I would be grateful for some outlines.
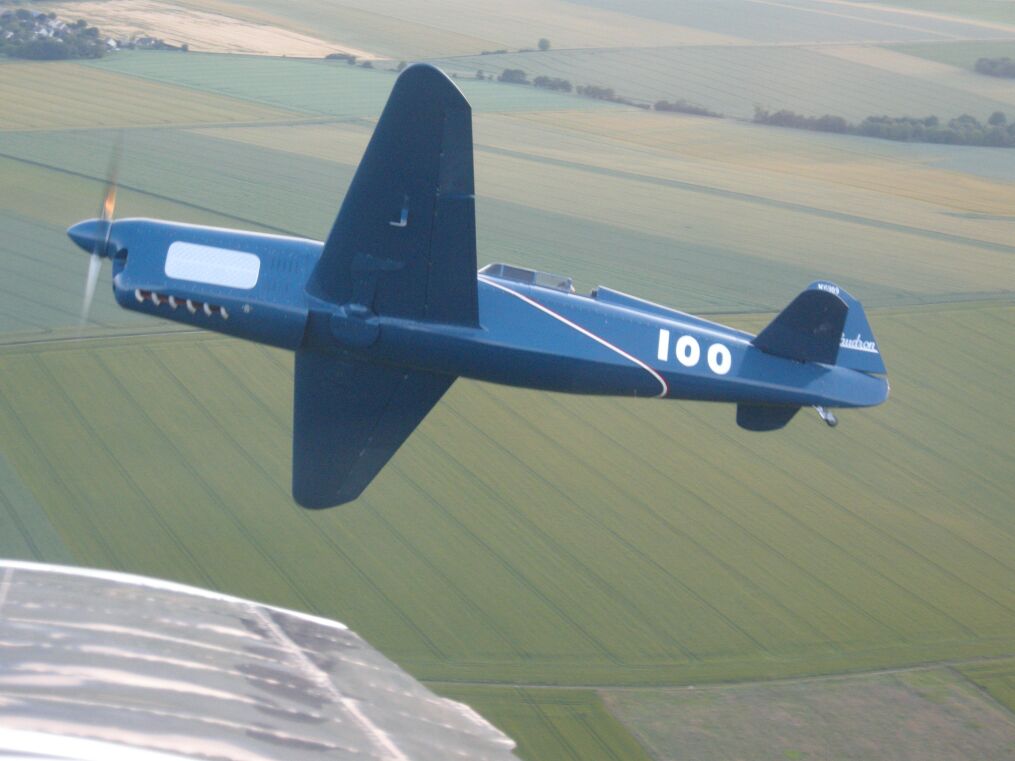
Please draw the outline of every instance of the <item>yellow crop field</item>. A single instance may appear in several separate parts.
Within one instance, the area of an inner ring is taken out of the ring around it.
[[[221,122],[242,122],[298,118],[293,112],[246,102],[232,98],[157,83],[143,82],[75,63],[52,62],[48,63],[11,63],[0,68],[0,96],[5,106],[0,113],[0,129],[52,129],[74,127],[116,127]]]

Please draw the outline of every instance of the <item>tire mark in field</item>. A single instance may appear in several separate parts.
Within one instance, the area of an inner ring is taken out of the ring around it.
[[[804,533],[814,537],[839,551],[843,557],[858,566],[863,567],[854,557],[841,546],[764,494],[742,479],[738,481],[748,493],[754,495],[759,502],[766,504],[775,511],[779,513],[790,523],[796,526]],[[867,618],[895,635],[901,642],[908,642],[906,636],[895,626],[881,619],[852,601],[841,590],[837,590],[825,581],[814,575],[813,571],[805,570],[804,572],[822,586],[828,589],[851,608],[858,611]],[[632,415],[662,438],[668,438],[665,433],[657,427],[655,418],[646,419],[632,410]],[[737,478],[737,474],[732,474],[713,461],[706,463],[731,478]],[[763,542],[752,532],[747,532],[758,541]],[[684,413],[693,416],[686,409]],[[794,563],[795,567],[802,567]],[[697,418],[699,423],[704,422]]]
[[[48,365],[35,357],[36,363],[47,376],[73,410],[74,414],[93,442],[98,443],[114,465],[114,469],[119,472],[121,477],[138,496],[158,525],[170,539],[180,553],[190,561],[191,565],[208,587],[212,584],[212,579],[170,526],[128,470],[123,466],[106,441],[102,438],[63,385],[56,378]],[[99,366],[105,375],[118,384],[118,380],[110,370],[104,359],[100,356],[94,358],[95,363]]]
[[[14,422],[21,431],[21,440],[27,442],[35,452],[37,461],[46,463],[49,476],[67,496],[69,504],[80,504],[80,500],[68,486],[62,475],[64,469],[56,467],[50,457],[31,434],[30,429],[7,398],[0,387],[0,405],[6,408]],[[114,570],[125,570],[124,564],[99,530],[86,510],[77,510],[76,514],[82,516],[92,537],[110,561]]]
[[[253,391],[245,381],[244,376],[234,371],[216,352],[212,351],[208,344],[202,344],[199,348],[209,361],[218,365],[223,372],[233,379],[234,383],[242,389],[247,397],[258,407],[265,416],[273,421],[280,430],[292,436],[292,427],[278,417],[273,409],[257,394]]]
[[[678,482],[655,466],[645,461],[645,464],[679,488],[687,490],[705,507],[713,511],[738,529],[747,538],[765,548],[781,559],[789,566],[809,578],[819,587],[838,600],[843,606],[888,632],[900,637],[904,636],[891,625],[855,603],[843,593],[787,555],[777,547],[750,530],[735,517],[724,510],[720,504],[711,502],[702,494],[684,482]],[[743,483],[744,490],[755,498],[780,512],[784,512],[780,506],[762,493]],[[713,467],[722,472],[715,463],[699,456],[691,449],[684,449],[682,455],[708,467]],[[824,641],[836,650],[842,650],[840,642],[825,638]],[[608,431],[603,430],[586,420],[605,436],[614,440]],[[664,432],[654,428],[656,435],[665,436]],[[809,530],[805,524],[804,529]]]
[[[480,546],[506,570],[518,582],[573,628],[575,632],[601,653],[606,660],[616,665],[622,665],[621,660],[600,640],[556,603],[534,582],[483,538],[469,527],[456,515],[430,495],[423,486],[418,484],[410,478],[409,481],[453,524]],[[444,460],[450,466],[469,475],[474,475],[437,441],[430,438],[431,445],[444,456]],[[483,481],[476,479],[475,486],[487,494],[493,502],[499,503],[506,510],[511,510],[511,506],[498,491],[489,486]],[[683,648],[679,642],[674,642],[678,649],[682,650],[688,660],[698,660],[695,656]],[[556,552],[564,552],[558,547],[548,544],[549,548]],[[541,532],[533,532],[541,536]],[[457,413],[451,412],[457,417]]]
[[[75,294],[73,299],[66,295],[62,300],[44,302],[30,298],[26,289],[22,288],[13,288],[2,287],[0,291],[3,297],[0,301],[4,306],[15,311],[3,310],[8,314],[13,314],[21,322],[40,328],[48,327],[49,323],[37,323],[38,316],[26,317],[26,309],[15,306],[17,302],[22,302],[27,305],[28,311],[37,311],[40,307],[48,311],[62,315],[65,322],[60,324],[76,324],[80,319],[80,312],[60,305],[80,300],[82,293]],[[22,281],[36,281],[40,290],[48,289],[48,283],[39,281],[21,272],[14,272]],[[0,273],[5,281],[9,282],[10,274],[0,269]],[[101,325],[102,323],[92,320],[96,324]],[[51,295],[57,294],[47,291]]]
[[[944,371],[956,375],[955,366],[960,364],[959,359],[964,357],[966,366],[976,366],[978,378],[992,377],[999,385],[1007,382],[1010,377],[1009,372],[996,367],[995,363],[985,362],[983,352],[969,351],[967,342],[960,340],[948,342],[947,356],[935,365],[935,371]],[[925,320],[900,319],[899,323],[909,331],[923,338],[930,338],[930,346],[939,345],[942,341],[942,332],[929,330]],[[959,326],[957,316],[951,323],[961,329],[960,339],[974,330],[966,326]],[[978,333],[982,337],[991,339],[992,344],[996,340],[996,336],[988,336]],[[989,309],[976,310],[978,314],[994,311]],[[954,335],[953,331],[949,330],[947,335]],[[993,354],[989,354],[993,358],[997,357]]]
[[[0,490],[0,507],[3,507],[5,512],[11,519],[19,536],[23,539],[27,547],[35,559],[44,562],[45,560],[35,543],[14,506],[3,490]]]
[[[925,562],[929,567],[937,569],[942,575],[950,576],[964,587],[970,585],[925,556],[890,532],[882,529],[838,500],[800,480],[794,482],[813,492],[819,499],[823,500],[842,514],[870,530],[876,536],[896,544],[909,554]],[[886,581],[931,610],[939,614],[945,620],[951,622],[964,632],[978,639],[980,635],[964,623],[907,586],[903,581],[897,581],[869,564],[864,565],[855,560],[861,567]],[[847,551],[845,547],[817,533],[850,558],[854,559],[852,554]],[[773,464],[773,468],[777,469],[792,478],[792,474],[784,468]],[[719,433],[732,441],[736,441],[731,435]],[[901,505],[885,496],[885,498],[897,507]],[[994,600],[990,600],[1001,607],[1008,607]],[[760,459],[764,459],[761,455],[754,454]],[[986,594],[975,590],[984,597]],[[912,642],[907,637],[903,641]],[[771,464],[772,460],[765,460]]]
[[[697,548],[701,553],[747,586],[765,594],[762,590],[747,577],[711,552],[696,539],[689,534],[679,529],[669,521],[660,517],[644,500],[622,488],[603,471],[596,471],[594,476],[608,482],[619,494],[625,494],[632,503],[640,506],[643,513],[652,516],[676,536],[680,537],[690,546]],[[545,430],[515,412],[516,419],[523,422],[526,427],[537,436],[547,441],[556,448],[567,453],[575,462],[582,463],[582,458],[566,444],[550,437]],[[664,575],[689,589],[674,571],[665,567],[656,560],[647,556],[643,551],[637,554]],[[602,520],[594,519],[597,524],[619,542],[633,551],[637,551],[637,545],[606,526]],[[480,392],[492,403],[510,412],[510,406],[498,399],[485,387],[481,387]],[[739,630],[764,652],[769,653],[769,649],[739,625],[734,624]],[[713,610],[721,616],[730,624],[733,620],[713,606]],[[704,600],[704,596],[698,595],[699,599]]]
[[[442,582],[443,588],[452,590],[462,606],[475,615],[477,619],[483,622],[494,636],[514,655],[520,659],[524,659],[525,653],[490,620],[480,606],[459,587],[453,578],[440,569],[425,552],[409,541],[395,525],[385,517],[382,510],[374,507],[372,511],[373,516],[384,525],[402,546]],[[412,480],[404,470],[398,467],[397,462],[389,465],[396,471],[436,508],[435,501],[429,493],[423,493],[419,485]]]
[[[872,218],[846,212],[840,212],[788,201],[679,180],[669,179],[615,169],[610,169],[563,159],[558,159],[495,146],[476,144],[477,150],[543,165],[547,164],[594,174],[708,195],[728,200],[734,200],[765,207],[800,213],[825,219],[849,223],[871,228],[916,236],[933,240],[969,246],[1009,255],[1015,254],[1015,246],[976,239],[952,233],[941,232]]]
[[[935,459],[950,465],[957,465],[960,471],[969,471],[975,473],[983,484],[1002,501],[1009,499],[1010,494],[997,487],[992,479],[987,478],[974,464],[957,462],[939,450],[931,449],[926,442],[901,428],[897,428],[880,419],[872,421],[874,425],[891,431],[914,448],[930,455]],[[978,440],[967,436],[962,429],[947,424],[939,417],[934,421],[948,430],[955,440],[963,440],[980,449],[989,451],[1001,461],[1010,460],[1010,455]],[[916,416],[924,413],[927,408],[898,398],[893,400],[893,405]],[[915,471],[909,471],[921,480],[926,476]],[[998,526],[1007,533],[1011,533],[1011,527]]]
[[[583,758],[561,732],[556,722],[548,715],[525,689],[517,688],[517,691],[539,720],[544,726],[550,735],[556,738],[560,748],[564,749],[570,758],[574,761],[583,761]]]
[[[892,502],[922,521],[932,524],[947,534],[950,539],[956,540],[975,553],[997,565],[1010,574],[1015,573],[1015,569],[999,557],[973,543],[968,539],[944,526],[929,515],[922,514],[914,507],[910,507]],[[927,447],[925,443],[917,439],[912,439],[902,430],[882,421],[877,421],[875,425],[908,442],[913,448],[924,452],[938,459],[942,459],[938,452]],[[1011,527],[1002,523],[998,519],[967,502],[963,504],[963,508],[977,515],[994,530],[1010,538],[1013,536]],[[903,463],[893,463],[893,467],[905,472],[919,482],[924,476]],[[998,601],[994,601],[1010,612],[1015,613],[1012,609]],[[999,499],[1007,499],[1009,495],[1000,492]],[[970,582],[963,582],[968,585],[977,588]],[[980,594],[987,595],[982,590],[978,590]],[[988,482],[993,489],[993,482]]]
[[[295,232],[266,224],[261,220],[254,220],[209,207],[202,206],[179,198],[163,194],[120,182],[118,186],[118,190],[126,190],[200,211],[207,212],[279,234],[294,237],[305,237]],[[33,166],[92,181],[103,183],[108,182],[108,178],[77,171],[56,165],[20,157],[16,155],[0,152],[0,158],[5,158]]]
[[[596,649],[609,661],[617,665],[622,665],[610,649],[549,597],[536,583],[532,581],[490,544],[429,493],[426,488],[407,475],[403,474],[414,489],[444,515],[447,521],[455,526],[499,563],[519,584],[553,611],[577,633]],[[430,439],[431,444],[445,455],[446,462],[458,469],[470,472],[435,441]],[[478,487],[492,496],[496,496],[494,492],[483,483],[476,483]],[[500,502],[506,509],[510,509],[510,505],[498,497],[495,501]]]
[[[12,311],[0,308],[0,314],[11,319],[30,330],[45,330],[49,328],[49,324],[37,322],[32,319],[28,319],[19,311]],[[2,292],[10,295],[6,290]]]
[[[80,317],[80,312],[73,309],[64,308],[58,304],[74,303],[80,300],[82,293],[80,288],[74,289],[60,283],[67,271],[61,271],[61,276],[54,281],[16,268],[0,266],[0,273],[8,284],[14,278],[21,280],[20,288],[13,289],[5,288],[4,293],[25,300],[31,305],[44,307],[67,315],[76,319]],[[55,301],[40,302],[27,297],[29,293],[34,295],[42,291],[51,298],[55,297]],[[110,281],[103,278],[98,283],[103,289],[108,288],[112,290]],[[10,249],[2,249],[5,259],[10,253]],[[84,262],[84,256],[79,261]]]
[[[810,629],[818,641],[837,653],[844,654],[840,644],[830,639],[811,623],[789,608],[772,593],[753,581],[744,573],[720,560],[717,556],[695,540],[690,540],[698,547],[747,586],[757,590],[762,595],[804,628]],[[724,512],[716,509],[715,513],[727,523],[735,527],[747,541],[760,545],[769,552],[783,560],[787,565],[807,575],[803,568],[791,560],[775,547],[758,537]],[[692,496],[701,508],[711,508],[711,504],[692,486],[678,481],[654,464],[642,459],[639,463],[653,472],[678,490],[684,490]],[[574,414],[573,419],[594,430],[597,435],[613,443],[618,450],[624,450],[625,446],[608,430],[596,425],[594,421]],[[654,520],[675,534],[689,536],[675,527],[674,523],[664,514],[654,509],[650,503],[643,503]],[[813,579],[824,589],[840,599],[843,604],[861,614],[865,612],[852,604],[818,579]],[[564,443],[556,443],[557,446],[564,447]]]
[[[312,533],[319,535],[355,572],[395,613],[412,630],[417,633],[421,641],[429,647],[433,655],[439,658],[447,657],[436,645],[387,594],[378,584],[353,561],[341,546],[320,526],[311,521],[308,511],[301,509],[298,514],[305,525],[309,526]],[[263,463],[251,454],[189,389],[179,378],[172,369],[159,358],[153,355],[153,360],[161,365],[185,396],[211,420],[222,436],[232,443],[234,447],[284,498],[286,502],[291,501],[291,496],[287,488],[277,482],[265,469]],[[293,587],[306,609],[324,615],[318,606],[305,597],[295,582],[272,561],[273,566],[278,570],[280,575]],[[258,543],[248,534],[249,539],[267,558],[271,555],[263,551]],[[237,381],[236,385],[240,385],[249,398],[254,395]],[[236,373],[227,368],[227,372],[232,378],[237,379]]]
[[[785,467],[771,459],[749,449],[740,441],[724,431],[713,429],[716,434],[734,444],[736,448],[750,453],[752,457],[768,463],[772,470],[778,471],[812,494],[818,499],[824,501],[844,515],[868,529],[876,536],[885,538],[889,543],[894,543],[908,553],[922,559],[932,567],[944,572],[943,568],[925,558],[914,549],[892,534],[883,530],[848,507],[836,498],[819,490],[806,481],[796,479]],[[941,616],[943,620],[952,622],[957,629],[972,637],[979,636],[974,630],[916,592],[910,589],[900,581],[895,580],[869,563],[863,566],[868,571]],[[853,559],[853,555],[842,546],[826,537],[822,537],[827,541],[841,551],[847,557]],[[696,418],[700,424],[705,424],[704,420],[692,411],[688,411],[689,415]],[[961,585],[968,585],[960,580]],[[945,575],[955,576],[947,572]]]
[[[602,530],[612,536],[635,557],[639,558],[665,576],[673,579],[677,586],[683,589],[689,598],[697,601],[705,610],[709,610],[731,630],[740,634],[743,638],[752,643],[760,650],[768,652],[762,644],[680,579],[669,573],[655,561],[644,557],[637,547],[608,528],[598,519],[592,519]],[[466,427],[471,428],[503,454],[505,459],[513,461],[556,494],[578,514],[589,517],[571,497],[558,486],[536,471],[489,433],[456,410],[450,410]],[[632,604],[616,589],[573,554],[562,547],[558,541],[553,541],[544,530],[520,512],[517,517],[527,524],[534,533],[543,537],[546,544],[559,554],[566,556],[576,568],[584,572],[587,578],[596,579],[601,590],[624,607],[632,611]],[[698,655],[667,633],[659,631],[659,626],[634,606],[633,610],[641,621],[665,641],[675,645],[691,657],[699,659]]]
[[[211,485],[196,469],[172,439],[151,418],[143,405],[118,382],[125,396],[131,399],[151,426],[155,429],[172,450],[177,453],[185,468],[220,508],[254,549],[290,588],[306,609],[319,612],[305,596],[300,588],[276,562],[270,553],[266,551],[256,539],[245,523],[240,519]],[[207,409],[198,403],[189,388],[178,378],[173,369],[169,366],[150,348],[146,347],[144,351],[153,363],[159,365],[163,370],[163,377],[169,378],[182,396],[207,413]],[[218,422],[214,421],[220,429]]]
[[[11,347],[19,347],[46,344],[75,344],[83,342],[106,341],[123,338],[127,339],[192,334],[203,334],[212,339],[213,335],[201,329],[172,328],[159,329],[144,329],[135,331],[114,333],[106,332],[94,336],[58,335],[48,335],[41,337],[7,339],[0,333],[0,349]],[[48,327],[40,327],[40,330],[53,331]]]
[[[617,753],[613,744],[601,734],[602,725],[584,712],[574,712],[578,721],[583,728],[586,736],[594,737],[601,751],[612,761],[630,761]],[[631,738],[644,750],[645,746],[634,734],[627,725],[622,723],[616,715],[608,709],[598,692],[593,691],[603,710],[622,727]]]

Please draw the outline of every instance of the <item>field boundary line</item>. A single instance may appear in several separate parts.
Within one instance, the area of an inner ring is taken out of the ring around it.
[[[1015,256],[1015,246],[972,238],[952,233],[930,230],[845,212],[840,212],[790,201],[784,201],[759,195],[714,187],[682,180],[670,179],[621,170],[611,169],[564,159],[560,159],[484,144],[476,144],[476,150],[543,165],[547,164],[594,174],[718,197],[776,209],[801,213],[821,218],[968,246]]]

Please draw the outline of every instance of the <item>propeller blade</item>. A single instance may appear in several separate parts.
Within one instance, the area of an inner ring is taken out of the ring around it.
[[[107,254],[116,204],[118,171],[123,145],[122,132],[118,138],[111,156],[107,177],[107,184],[98,217],[104,228],[96,238],[94,248],[90,256],[80,320],[81,328],[87,322],[101,269],[102,257]]]
[[[90,254],[88,272],[87,274],[80,323],[83,326],[87,321],[101,268],[101,257],[96,253]]]

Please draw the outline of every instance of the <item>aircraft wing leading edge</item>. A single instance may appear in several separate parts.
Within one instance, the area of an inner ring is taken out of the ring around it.
[[[296,354],[293,447],[293,495],[300,506],[323,509],[356,499],[452,384],[455,377],[425,372],[382,366],[312,349],[299,349]]]
[[[318,263],[308,283],[308,293],[331,303],[359,305],[378,315],[475,327],[478,323],[476,243],[471,108],[459,89],[437,68],[418,63],[403,72],[396,83],[352,181]]]

